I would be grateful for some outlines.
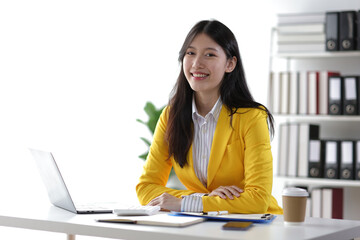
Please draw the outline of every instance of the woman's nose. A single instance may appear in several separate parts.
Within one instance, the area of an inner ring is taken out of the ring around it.
[[[195,69],[200,68],[202,68],[204,65],[203,60],[201,56],[196,56],[193,62],[193,66]]]

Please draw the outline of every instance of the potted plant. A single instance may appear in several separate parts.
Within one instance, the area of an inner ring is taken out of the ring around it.
[[[146,126],[150,131],[153,136],[155,129],[155,128],[159,118],[164,108],[164,107],[157,109],[152,102],[147,102],[144,108],[144,112],[145,111],[149,118],[147,122],[144,121],[139,119],[135,119],[140,123],[141,123]],[[149,148],[151,144],[151,141],[143,137],[140,138]],[[147,158],[149,151],[147,151],[138,157],[144,160]]]
[[[148,101],[145,105],[144,110],[148,116],[148,120],[146,121],[141,120],[136,118],[137,122],[138,122],[146,126],[150,131],[152,135],[153,135],[159,118],[165,106],[158,108],[157,109],[153,103]],[[171,188],[180,189],[186,189],[178,179],[172,167],[170,174],[167,186]],[[139,138],[150,148],[151,144],[151,141],[143,137]],[[138,156],[142,159],[145,161],[146,160],[149,153],[149,149],[148,151]]]

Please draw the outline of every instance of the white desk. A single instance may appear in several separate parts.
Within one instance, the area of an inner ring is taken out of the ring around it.
[[[68,234],[68,239],[74,239],[76,235],[81,235],[120,239],[140,239],[173,240],[196,239],[200,240],[204,239],[263,239],[276,240],[289,239],[293,240],[302,239],[318,239],[335,240],[344,239],[348,240],[360,236],[360,221],[307,218],[305,223],[301,226],[286,226],[284,225],[282,216],[278,216],[271,224],[257,224],[247,231],[228,231],[220,229],[224,222],[205,222],[183,228],[145,226],[129,224],[98,223],[93,219],[108,217],[113,215],[77,215],[55,207],[45,207],[44,209],[35,211],[35,209],[23,211],[17,210],[14,212],[7,210],[0,210],[0,226],[4,226],[63,233]]]

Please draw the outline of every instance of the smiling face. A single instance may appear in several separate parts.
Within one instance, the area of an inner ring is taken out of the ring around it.
[[[183,68],[186,78],[194,92],[201,95],[217,99],[219,96],[219,91],[220,85],[225,73],[233,71],[236,64],[236,57],[228,59],[222,47],[213,40],[207,35],[203,33],[199,33],[193,40],[186,51],[183,61]]]

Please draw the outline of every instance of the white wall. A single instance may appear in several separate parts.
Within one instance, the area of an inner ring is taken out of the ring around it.
[[[117,200],[125,198],[129,201],[137,201],[134,190],[143,162],[137,157],[147,149],[138,137],[151,137],[145,127],[136,122],[136,118],[146,119],[143,109],[145,102],[151,100],[158,106],[165,105],[178,73],[178,52],[189,29],[199,20],[214,18],[220,20],[233,30],[238,40],[250,89],[258,102],[266,103],[269,52],[270,29],[275,23],[275,12],[321,11],[360,8],[358,0],[316,0],[271,0],[238,1],[198,0],[169,1],[163,0],[146,1],[94,0],[64,0],[60,1],[38,0],[13,0],[0,2],[0,174],[1,203],[17,199],[48,203],[45,192],[27,148],[32,147],[53,151],[74,198],[92,200]]]
[[[0,68],[0,113],[0,134],[1,188],[4,193],[12,192],[11,199],[16,195],[48,201],[27,148],[31,147],[53,151],[71,191],[76,198],[120,199],[124,197],[136,201],[134,189],[144,162],[137,157],[147,150],[140,137],[152,137],[145,127],[136,122],[136,118],[146,119],[143,109],[145,102],[151,100],[159,107],[166,104],[171,90],[177,78],[179,67],[177,60],[179,50],[187,33],[194,24],[200,20],[214,18],[220,20],[232,29],[238,40],[250,87],[256,99],[265,103],[268,68],[269,37],[272,13],[268,11],[271,5],[265,1],[240,2],[236,1],[194,1],[190,0],[174,2],[164,1],[108,1],[92,0],[50,1],[46,0],[24,1],[1,1],[0,10]]]

